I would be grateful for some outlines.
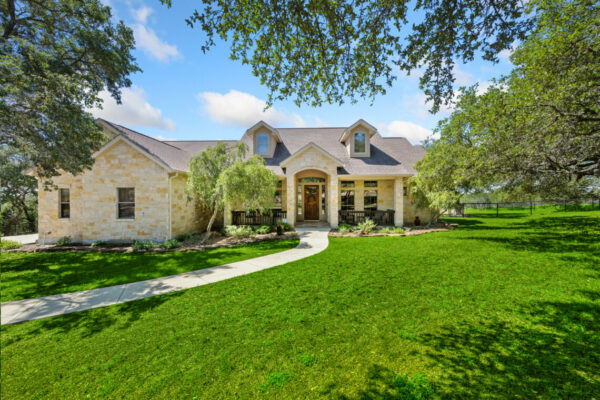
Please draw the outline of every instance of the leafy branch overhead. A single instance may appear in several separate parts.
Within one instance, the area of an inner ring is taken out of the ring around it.
[[[374,98],[385,93],[399,75],[425,67],[420,83],[429,99],[433,101],[433,112],[452,98],[453,68],[456,60],[467,62],[480,55],[487,60],[496,61],[499,52],[510,47],[514,41],[523,39],[531,24],[525,13],[524,2],[517,0],[426,0],[417,1],[335,0],[301,2],[296,0],[237,2],[225,0],[203,0],[203,8],[195,11],[186,21],[192,27],[199,27],[206,37],[201,49],[206,52],[220,40],[228,41],[231,47],[230,58],[252,66],[252,71],[269,90],[268,103],[291,98],[299,105],[305,103],[316,107],[326,103],[343,103],[347,98],[354,102],[359,98]],[[409,27],[408,18],[410,13],[424,15],[420,22]],[[161,0],[164,5],[171,6],[173,0]]]
[[[59,170],[76,173],[93,164],[92,154],[105,139],[100,128],[94,124],[93,116],[86,110],[102,105],[102,100],[97,96],[101,90],[108,90],[115,100],[120,101],[120,89],[131,85],[129,74],[140,71],[131,52],[135,45],[132,30],[120,22],[116,24],[112,22],[110,8],[101,4],[99,0],[2,0],[0,7],[0,145],[10,145],[28,157],[35,167],[39,176],[47,178],[59,174]]]

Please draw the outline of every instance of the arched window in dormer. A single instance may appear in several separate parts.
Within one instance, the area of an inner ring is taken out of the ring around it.
[[[357,153],[362,153],[366,152],[366,134],[362,132],[358,132],[354,134],[354,152]]]
[[[259,133],[256,138],[257,148],[257,154],[265,155],[269,153],[269,135],[265,133]]]

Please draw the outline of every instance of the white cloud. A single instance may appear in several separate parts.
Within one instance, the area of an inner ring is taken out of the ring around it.
[[[454,84],[460,86],[468,86],[472,84],[473,80],[473,74],[470,73],[466,71],[462,70],[455,65],[454,64],[453,70],[453,74],[455,79]]]
[[[414,144],[419,144],[433,133],[432,131],[417,124],[411,122],[395,120],[388,124],[378,124],[378,131],[385,137],[404,137]]]
[[[162,62],[168,62],[172,59],[182,57],[176,45],[171,45],[160,39],[153,30],[140,23],[134,25],[133,29],[136,42],[136,45],[147,54]]]
[[[146,24],[148,16],[154,12],[152,8],[145,6],[142,7],[136,10],[133,10],[134,17],[138,22],[142,24]]]
[[[99,97],[103,99],[103,109],[95,109],[91,110],[93,115],[125,126],[144,126],[153,127],[169,131],[174,131],[176,127],[175,123],[169,119],[163,118],[161,110],[152,106],[147,102],[145,93],[143,89],[135,86],[131,88],[126,88],[122,90],[122,104],[118,105],[107,90],[100,93]]]
[[[273,126],[291,125],[295,127],[302,127],[306,126],[304,119],[299,115],[295,113],[291,114],[280,111],[273,107],[271,107],[265,110],[266,102],[248,93],[242,92],[235,90],[231,90],[225,94],[213,92],[200,92],[197,97],[202,104],[201,106],[202,112],[209,116],[212,121],[223,124],[236,127],[249,127],[262,119]]]

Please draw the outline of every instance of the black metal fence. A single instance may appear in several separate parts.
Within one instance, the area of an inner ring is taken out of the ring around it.
[[[261,213],[254,211],[232,211],[232,225],[255,225],[270,224],[275,225],[283,219],[287,217],[287,213],[286,210],[277,209],[273,209],[270,213]]]
[[[367,218],[371,219],[373,221],[378,225],[394,225],[394,210],[366,210],[362,211],[340,210],[339,213],[339,222],[352,225],[355,225],[362,222]]]
[[[571,199],[549,200],[538,200],[511,202],[470,202],[460,203],[443,214],[445,216],[457,216],[464,217],[469,215],[465,213],[465,209],[480,209],[495,210],[497,216],[499,216],[502,208],[529,208],[530,214],[532,214],[536,207],[549,206],[559,207],[565,211],[574,210],[577,206],[586,205],[591,206],[591,209],[596,209],[600,210],[600,199],[595,199]]]

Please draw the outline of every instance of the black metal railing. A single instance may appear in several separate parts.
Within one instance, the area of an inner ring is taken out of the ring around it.
[[[339,223],[343,223],[353,225],[363,222],[366,218],[370,219],[378,225],[394,225],[394,210],[366,210],[362,211],[346,210],[339,210]]]
[[[276,209],[272,209],[270,213],[261,213],[254,211],[232,211],[232,225],[255,225],[270,224],[274,225],[288,216],[286,210]]]

